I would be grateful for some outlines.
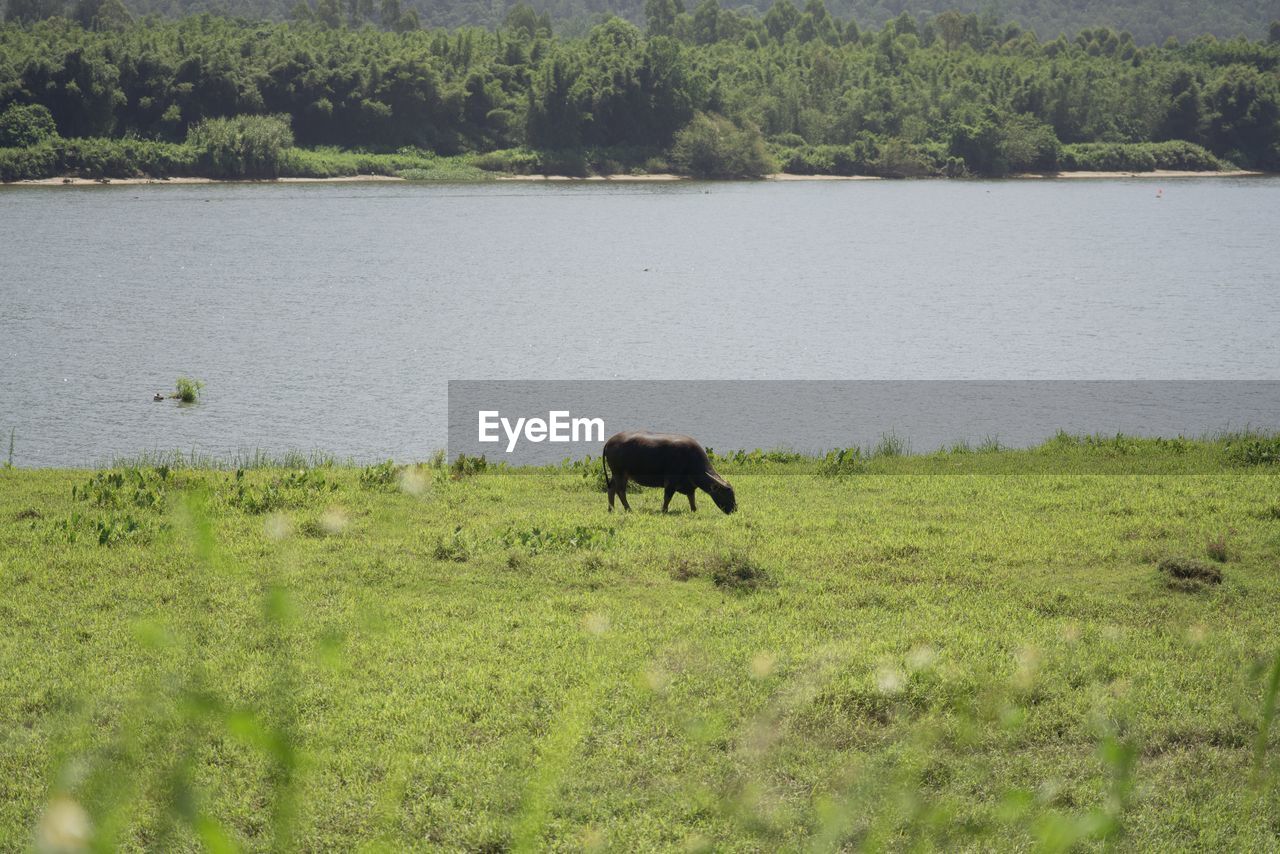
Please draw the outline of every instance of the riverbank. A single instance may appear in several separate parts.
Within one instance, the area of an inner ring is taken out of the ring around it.
[[[482,183],[489,181],[548,183],[659,183],[697,180],[691,177],[669,173],[577,176],[563,175],[519,175],[486,173],[482,177],[408,178],[397,175],[352,175],[325,177],[284,177],[272,179],[216,179],[201,177],[153,177],[104,178],[56,177],[0,182],[0,186],[78,187],[112,186],[235,184],[306,184],[384,182],[405,182]],[[1115,171],[1090,171],[1017,174],[1010,178],[1021,179],[1216,178],[1265,177],[1266,173],[1243,170],[1231,170],[1215,172],[1178,170],[1156,170],[1151,172]],[[783,182],[846,181],[877,181],[886,179],[880,176],[800,175],[785,173],[773,173],[758,179],[743,179]]]
[[[1277,477],[1228,467],[1213,475],[894,475],[889,456],[884,474],[819,474],[718,461],[738,492],[739,513],[659,511],[659,491],[632,493],[633,513],[608,513],[593,470],[517,474],[433,465],[216,470],[144,466],[103,472],[0,470],[0,539],[5,553],[0,718],[8,735],[0,760],[0,848],[19,848],[65,824],[116,847],[197,846],[196,833],[255,849],[285,837],[301,848],[350,849],[372,839],[396,849],[428,840],[442,848],[578,847],[585,838],[623,851],[705,846],[739,849],[824,847],[868,824],[885,838],[927,840],[933,847],[1044,846],[1067,835],[1085,847],[1123,834],[1127,845],[1151,850],[1267,847],[1276,819],[1276,732],[1255,755],[1275,649]],[[1148,444],[1136,451],[1176,466],[1189,449]]]
[[[1109,171],[1087,170],[1046,173],[1024,173],[1012,177],[1023,179],[1058,179],[1145,178],[1163,179],[1178,178],[1219,178],[1262,177],[1267,173],[1243,170],[1200,171],[1157,169],[1150,171]]]
[[[406,180],[463,183],[491,181],[559,181],[670,182],[698,177],[678,173],[667,155],[658,150],[621,148],[548,151],[517,149],[441,156],[429,151],[405,150],[393,153],[371,153],[328,148],[284,148],[262,161],[231,157],[212,158],[188,145],[136,139],[56,139],[27,148],[0,149],[0,181],[13,184],[82,186],[95,184],[204,183],[216,180],[323,182]],[[1094,178],[1115,177],[1236,177],[1259,174],[1237,169],[1189,143],[1102,145],[1084,144],[1066,147],[1057,172],[1015,173],[1014,177]],[[860,180],[942,177],[973,178],[1005,176],[972,171],[957,159],[891,163],[868,157],[862,150],[835,145],[774,150],[771,172],[757,177],[777,181]]]

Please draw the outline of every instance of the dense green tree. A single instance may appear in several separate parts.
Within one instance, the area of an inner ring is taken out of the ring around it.
[[[56,125],[48,109],[38,104],[30,105],[12,104],[0,114],[0,147],[27,147],[34,146],[57,136]]]
[[[764,19],[764,24],[771,38],[777,42],[782,43],[788,34],[792,32],[799,23],[801,14],[790,0],[775,0]]]
[[[685,11],[682,0],[645,0],[644,11],[649,35],[654,36],[664,36],[673,34],[677,17]]]
[[[776,168],[765,147],[759,130],[750,124],[739,126],[722,116],[697,113],[689,124],[676,133],[672,152],[672,160],[677,169],[685,174],[705,178],[736,178],[759,177],[769,173]]]
[[[227,116],[286,115],[298,144],[392,151],[409,145],[442,153],[485,152],[517,145],[557,151],[626,148],[643,158],[664,153],[697,113],[723,116],[736,128],[756,127],[790,169],[908,174],[920,168],[937,173],[997,174],[1050,167],[1071,152],[1072,162],[1183,162],[1214,166],[1213,155],[1256,168],[1280,168],[1280,45],[1241,39],[1199,39],[1185,45],[1135,48],[1128,35],[1103,26],[1041,44],[1029,31],[986,17],[947,12],[922,22],[901,17],[879,28],[837,27],[823,2],[778,0],[763,19],[703,2],[690,14],[667,9],[673,35],[649,35],[628,21],[613,17],[570,37],[552,35],[549,18],[531,5],[513,7],[499,29],[420,30],[407,0],[389,0],[376,10],[384,29],[350,26],[349,13],[366,14],[371,7],[342,0],[320,0],[293,24],[264,25],[203,16],[177,22],[151,21],[101,28],[101,9],[83,1],[88,28],[64,20],[0,26],[0,111],[15,105],[42,105],[64,138],[131,137],[180,142],[194,123]],[[1169,142],[1136,161],[1125,144]],[[1207,145],[1206,154],[1181,143]]]

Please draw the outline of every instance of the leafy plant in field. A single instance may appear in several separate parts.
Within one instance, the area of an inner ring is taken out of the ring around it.
[[[471,539],[465,532],[462,526],[457,525],[451,535],[437,537],[433,555],[436,560],[463,563],[469,560],[473,552],[473,545]]]
[[[605,528],[578,525],[567,529],[547,529],[537,526],[522,530],[510,529],[501,536],[500,541],[504,547],[519,547],[531,556],[550,551],[571,551],[605,547],[617,532],[613,527]]]
[[[244,469],[238,469],[234,475],[233,488],[227,499],[229,504],[248,513],[258,515],[275,510],[307,506],[319,497],[337,491],[337,482],[328,480],[322,472],[316,469],[290,469],[286,474],[273,476],[265,482],[253,482],[247,477]]]
[[[485,456],[473,457],[463,454],[459,454],[449,467],[450,477],[454,480],[460,480],[486,471],[490,467]]]
[[[169,469],[163,465],[149,470],[139,467],[99,471],[82,484],[74,485],[71,492],[72,499],[108,511],[106,515],[90,519],[76,512],[57,525],[71,543],[77,540],[76,531],[89,529],[100,545],[112,545],[127,539],[150,537],[151,531],[167,527],[160,519],[168,504]]]
[[[1248,436],[1228,441],[1226,457],[1233,464],[1241,466],[1253,466],[1272,465],[1280,463],[1280,436]]]
[[[834,476],[864,473],[867,469],[867,460],[861,448],[851,447],[832,450],[825,455],[818,472],[827,476]]]
[[[392,461],[388,460],[384,462],[362,468],[360,472],[359,481],[363,488],[375,491],[394,491],[398,482],[401,468]]]

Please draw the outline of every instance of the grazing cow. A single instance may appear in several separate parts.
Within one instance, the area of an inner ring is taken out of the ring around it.
[[[629,480],[648,487],[661,487],[665,490],[663,508],[665,513],[674,494],[681,493],[688,497],[691,511],[696,511],[695,492],[699,488],[707,492],[722,512],[731,513],[738,509],[733,488],[714,471],[704,447],[691,437],[680,435],[639,432],[623,432],[613,436],[604,444],[603,461],[608,493],[609,511],[613,510],[615,494],[619,497],[624,508],[630,511],[625,490]]]

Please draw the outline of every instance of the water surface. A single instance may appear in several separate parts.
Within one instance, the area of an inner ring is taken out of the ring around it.
[[[211,185],[0,189],[0,431],[16,430],[17,465],[83,465],[145,450],[178,449],[217,454],[315,448],[360,459],[424,457],[445,444],[447,379],[1276,379],[1280,362],[1280,305],[1275,248],[1280,228],[1280,179],[1082,181],[408,185]],[[150,402],[153,391],[170,389],[179,373],[206,381],[205,401],[192,407]]]

